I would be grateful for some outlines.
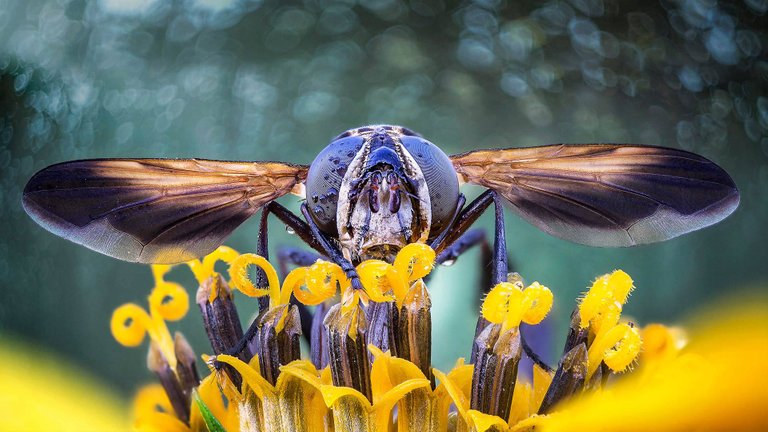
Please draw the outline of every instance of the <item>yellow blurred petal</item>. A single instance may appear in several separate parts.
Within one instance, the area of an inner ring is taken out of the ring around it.
[[[157,412],[159,407],[163,412],[169,413],[174,412],[166,392],[159,383],[153,383],[143,386],[136,394],[133,401],[133,419],[139,419]]]
[[[768,302],[751,300],[727,307],[721,305],[701,317],[698,326],[692,327],[690,342],[683,355],[672,361],[659,364],[651,376],[630,375],[616,383],[609,391],[582,397],[565,404],[541,422],[543,431],[564,431],[581,430],[604,431],[745,431],[768,430],[768,376],[764,372],[768,349]]]
[[[233,403],[225,403],[223,396],[217,384],[215,374],[210,374],[202,380],[197,390],[200,397],[214,416],[222,425],[227,431],[234,431],[238,429],[237,408],[237,404]],[[194,431],[196,426],[201,426],[196,429],[206,430],[203,423],[196,424],[196,420],[202,421],[197,404],[192,403],[192,417],[190,421]]]
[[[0,334],[0,355],[5,365],[0,370],[0,429],[7,431],[123,431],[131,429],[126,401],[122,400],[94,378],[63,359]]]
[[[189,432],[190,428],[180,420],[173,415],[159,412],[151,413],[137,420],[135,424],[135,430],[139,432]]]

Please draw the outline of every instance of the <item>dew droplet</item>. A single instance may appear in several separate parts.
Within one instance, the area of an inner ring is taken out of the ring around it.
[[[514,284],[517,287],[522,290],[524,287],[524,282],[523,278],[519,273],[515,272],[512,272],[507,274],[507,282]]]
[[[445,267],[450,267],[454,265],[456,261],[455,259],[447,259],[440,264]]]
[[[286,226],[285,229],[288,234],[293,235],[295,234],[295,230],[291,227],[290,226]]]

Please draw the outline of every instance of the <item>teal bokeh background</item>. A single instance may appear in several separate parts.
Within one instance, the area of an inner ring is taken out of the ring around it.
[[[126,301],[143,302],[152,283],[149,268],[104,257],[46,233],[25,215],[20,204],[22,186],[35,171],[58,161],[100,157],[194,157],[237,160],[277,160],[308,164],[332,137],[349,128],[371,123],[395,123],[416,130],[451,154],[484,147],[508,147],[560,143],[623,142],[662,145],[695,151],[717,162],[732,174],[743,195],[736,214],[717,226],[660,244],[628,249],[595,249],[552,238],[511,215],[507,218],[509,248],[515,270],[552,288],[556,296],[552,327],[559,341],[575,298],[596,275],[621,267],[635,278],[637,288],[626,311],[640,322],[676,322],[692,309],[725,295],[756,288],[768,280],[768,209],[764,192],[768,187],[768,84],[766,1],[725,2],[688,0],[659,2],[591,0],[535,2],[325,1],[174,0],[26,1],[0,0],[0,275],[0,337],[21,337],[64,354],[127,393],[151,376],[144,366],[145,348],[127,349],[115,344],[107,328],[112,310]],[[444,369],[469,352],[477,310],[478,253],[474,251],[449,268],[440,268],[432,282],[435,364]],[[194,304],[187,319],[170,327],[187,335],[198,353],[210,351]],[[255,250],[256,220],[237,230],[228,244],[241,251]],[[299,244],[277,224],[273,225],[272,246]],[[193,292],[194,284],[186,268],[171,274]],[[238,299],[242,317],[255,312],[256,301]],[[281,203],[298,210],[296,197],[284,197]],[[481,191],[469,187],[464,192],[473,197]]]

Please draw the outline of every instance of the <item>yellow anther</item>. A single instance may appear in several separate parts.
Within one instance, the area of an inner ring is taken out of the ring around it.
[[[416,280],[424,277],[430,273],[434,266],[435,260],[435,252],[432,248],[425,244],[419,243],[412,243],[402,248],[398,253],[394,262],[394,266],[401,275],[405,277],[408,284]]]
[[[251,297],[261,297],[267,295],[270,297],[270,307],[279,305],[281,299],[280,286],[277,274],[273,266],[264,258],[255,254],[248,253],[241,255],[231,263],[229,270],[232,285],[240,291]],[[268,288],[255,287],[248,276],[248,269],[251,265],[255,265],[265,272],[268,282]]]
[[[509,311],[509,307],[510,303],[519,304],[522,298],[522,291],[512,283],[504,282],[496,285],[487,295],[483,302],[481,312],[484,318],[490,322],[495,323],[502,323],[506,317]]]
[[[530,324],[539,324],[546,316],[553,305],[553,295],[547,287],[535,282],[522,291],[514,283],[502,282],[494,287],[483,302],[482,309],[482,314],[484,318],[493,323],[503,323],[503,331],[519,326],[521,321]]]
[[[588,370],[587,379],[589,379],[596,370],[600,363],[604,361],[614,372],[620,372],[624,370],[632,363],[639,353],[642,346],[642,342],[638,330],[626,323],[622,323],[617,325],[598,334],[593,342],[590,346],[588,353]]]
[[[622,309],[622,305],[626,303],[629,295],[633,288],[633,282],[630,276],[621,270],[617,270],[609,274],[604,275],[596,279],[592,286],[581,301],[579,307],[579,311],[581,320],[580,324],[581,328],[585,328],[589,325],[591,320],[595,328],[593,330],[598,331],[598,327],[606,325],[611,328],[617,322]]]

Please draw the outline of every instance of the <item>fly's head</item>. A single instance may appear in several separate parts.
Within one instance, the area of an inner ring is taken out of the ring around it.
[[[354,261],[376,258],[390,261],[404,245],[415,242],[426,242],[446,229],[456,209],[458,198],[458,180],[449,159],[440,149],[409,130],[396,126],[371,126],[350,130],[336,138],[311,164],[307,180],[307,197],[313,218],[321,230],[338,240],[345,256]]]

